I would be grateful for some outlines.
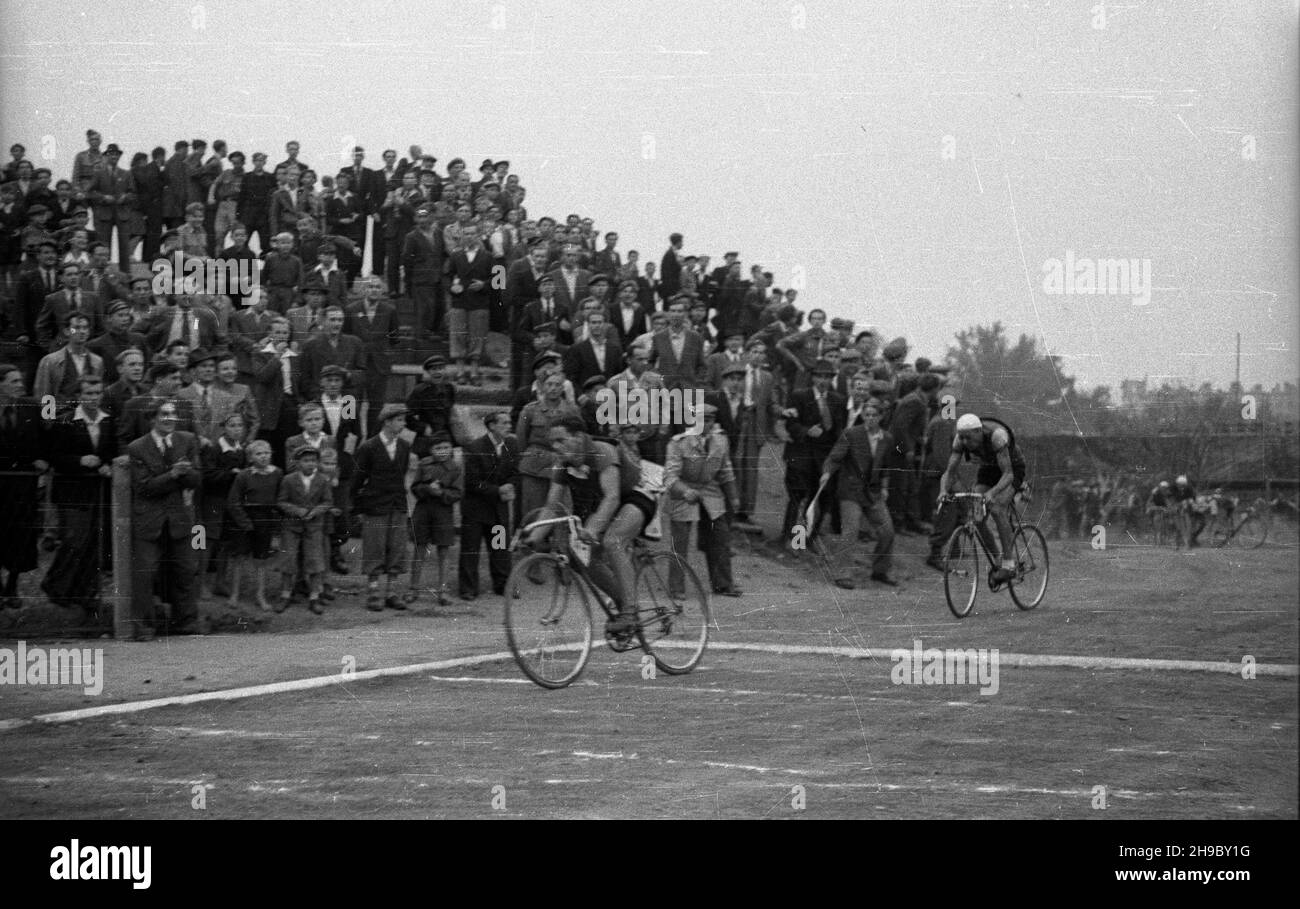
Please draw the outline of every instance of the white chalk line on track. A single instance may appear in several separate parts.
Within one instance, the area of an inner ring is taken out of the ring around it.
[[[0,732],[35,724],[60,724],[167,707],[236,700],[261,696],[311,690],[383,678],[392,678],[513,660],[513,655],[507,651],[425,663],[343,673],[297,680],[121,703],[36,715],[31,717],[0,720]],[[1174,660],[1005,653],[999,652],[999,668],[1059,668],[1201,672],[1240,676],[1242,664],[1223,661]],[[892,654],[908,648],[875,649],[838,646],[800,645],[719,642],[708,645],[711,652],[746,652],[793,656],[825,656],[892,661]],[[1253,666],[1256,676],[1300,677],[1300,666],[1293,664],[1261,664]],[[661,648],[675,647],[688,648],[694,645],[659,644]]]

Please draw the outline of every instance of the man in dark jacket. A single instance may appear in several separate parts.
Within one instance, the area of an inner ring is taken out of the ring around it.
[[[519,441],[511,435],[512,422],[508,410],[489,413],[485,418],[486,434],[468,444],[464,451],[465,490],[461,505],[461,528],[459,574],[459,593],[462,599],[473,600],[479,593],[479,552],[485,540],[489,548],[489,567],[494,593],[504,594],[511,564],[508,542],[513,531],[512,504],[517,497],[520,452]]]
[[[360,445],[355,456],[351,493],[352,507],[365,516],[362,540],[362,570],[368,580],[367,610],[382,611],[385,605],[394,610],[402,610],[406,608],[395,588],[395,578],[406,569],[407,507],[406,475],[409,467],[411,450],[409,444],[398,435],[406,424],[407,408],[400,404],[387,404],[379,413],[380,432]],[[387,591],[381,596],[379,578],[387,574]]]
[[[133,537],[131,626],[134,640],[151,640],[154,636],[153,579],[160,568],[165,569],[165,598],[173,605],[170,626],[173,634],[207,634],[209,624],[198,613],[197,565],[191,535],[197,520],[193,500],[201,479],[201,458],[196,435],[175,429],[180,414],[176,402],[164,399],[148,411],[152,429],[128,445],[132,487],[132,533]]]

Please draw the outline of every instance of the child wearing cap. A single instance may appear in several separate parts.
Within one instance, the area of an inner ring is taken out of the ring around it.
[[[309,589],[308,609],[316,615],[324,613],[320,600],[325,562],[326,543],[324,529],[325,517],[334,505],[329,481],[318,470],[321,453],[316,449],[304,445],[295,454],[297,469],[287,474],[281,483],[277,497],[277,506],[285,517],[282,530],[281,595],[274,608],[277,613],[281,613],[289,606],[299,561]]]
[[[280,232],[272,240],[273,249],[264,255],[264,266],[261,278],[268,297],[268,309],[280,314],[286,313],[292,305],[303,277],[303,267],[301,259],[292,252],[293,242],[292,233]]]
[[[405,478],[409,467],[411,448],[400,434],[406,426],[407,409],[399,404],[386,404],[379,414],[380,432],[360,445],[356,453],[351,489],[351,499],[355,510],[365,516],[362,540],[362,571],[368,578],[367,610],[382,611],[384,607],[401,610],[407,607],[393,590],[396,578],[405,568],[407,525],[407,493]],[[379,578],[387,575],[386,593],[381,595]]]
[[[409,411],[405,425],[417,435],[412,449],[418,458],[429,454],[432,436],[440,432],[450,433],[452,411],[456,401],[455,385],[446,380],[446,359],[439,355],[432,355],[423,362],[424,379],[415,386],[406,403],[405,410]]]
[[[231,572],[229,607],[233,609],[238,605],[241,572],[248,564],[250,555],[255,562],[256,603],[264,612],[272,609],[265,596],[265,564],[272,551],[272,539],[281,522],[276,503],[282,476],[281,471],[271,463],[272,451],[271,444],[263,440],[257,440],[246,446],[250,465],[236,476],[227,499],[229,519],[233,526],[230,534]]]
[[[452,460],[452,445],[450,436],[443,431],[432,435],[430,453],[419,461],[418,474],[410,489],[416,500],[412,517],[412,527],[415,546],[410,575],[409,589],[404,599],[408,603],[416,602],[427,547],[432,544],[437,547],[437,605],[448,605],[445,581],[446,555],[456,538],[453,505],[463,497],[464,479],[462,468]]]

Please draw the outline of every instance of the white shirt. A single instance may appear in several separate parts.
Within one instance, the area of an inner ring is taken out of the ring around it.
[[[601,375],[605,374],[605,346],[604,342],[598,342],[595,338],[590,338],[596,361]]]
[[[93,446],[98,447],[100,432],[99,424],[106,418],[106,414],[102,410],[97,412],[94,420],[87,414],[81,405],[78,405],[74,414],[74,421],[80,421],[86,424],[87,430]]]
[[[390,439],[382,432],[380,436],[390,460],[395,461],[396,459],[398,437],[394,436]]]
[[[331,399],[327,396],[322,395],[321,401],[327,417],[327,425],[337,430],[341,423],[342,401],[342,397]]]
[[[878,445],[883,438],[883,430],[878,430],[874,433],[868,432],[868,440],[873,459],[875,458]]]
[[[152,430],[150,434],[153,438],[159,450],[164,452],[170,449],[171,445],[170,435],[165,437],[158,433],[157,430]]]
[[[310,491],[310,487],[315,474],[310,475],[310,476],[304,473],[300,473],[301,480],[305,491]]]
[[[636,304],[634,303],[630,305],[624,305],[620,307],[621,311],[624,336],[631,331],[637,311]]]
[[[745,406],[752,406],[754,403],[753,390],[756,379],[756,368],[751,365],[747,367],[747,373],[744,385],[744,396]]]
[[[561,275],[569,291],[570,300],[576,302],[576,283],[579,271],[576,267],[571,270],[561,266]]]
[[[225,436],[220,436],[218,439],[218,446],[223,453],[228,452],[236,452],[242,450],[242,444],[231,443]]]

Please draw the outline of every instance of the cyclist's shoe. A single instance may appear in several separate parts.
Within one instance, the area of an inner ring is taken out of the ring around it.
[[[631,635],[637,628],[637,616],[635,611],[629,610],[623,610],[615,617],[606,623],[606,632],[615,636],[622,636]]]
[[[996,583],[1003,583],[1015,579],[1017,570],[1013,569],[1003,568],[999,567],[991,572],[990,579]]]
[[[926,559],[925,564],[930,567],[938,571],[943,572],[947,570],[944,562],[939,556],[932,555]]]

